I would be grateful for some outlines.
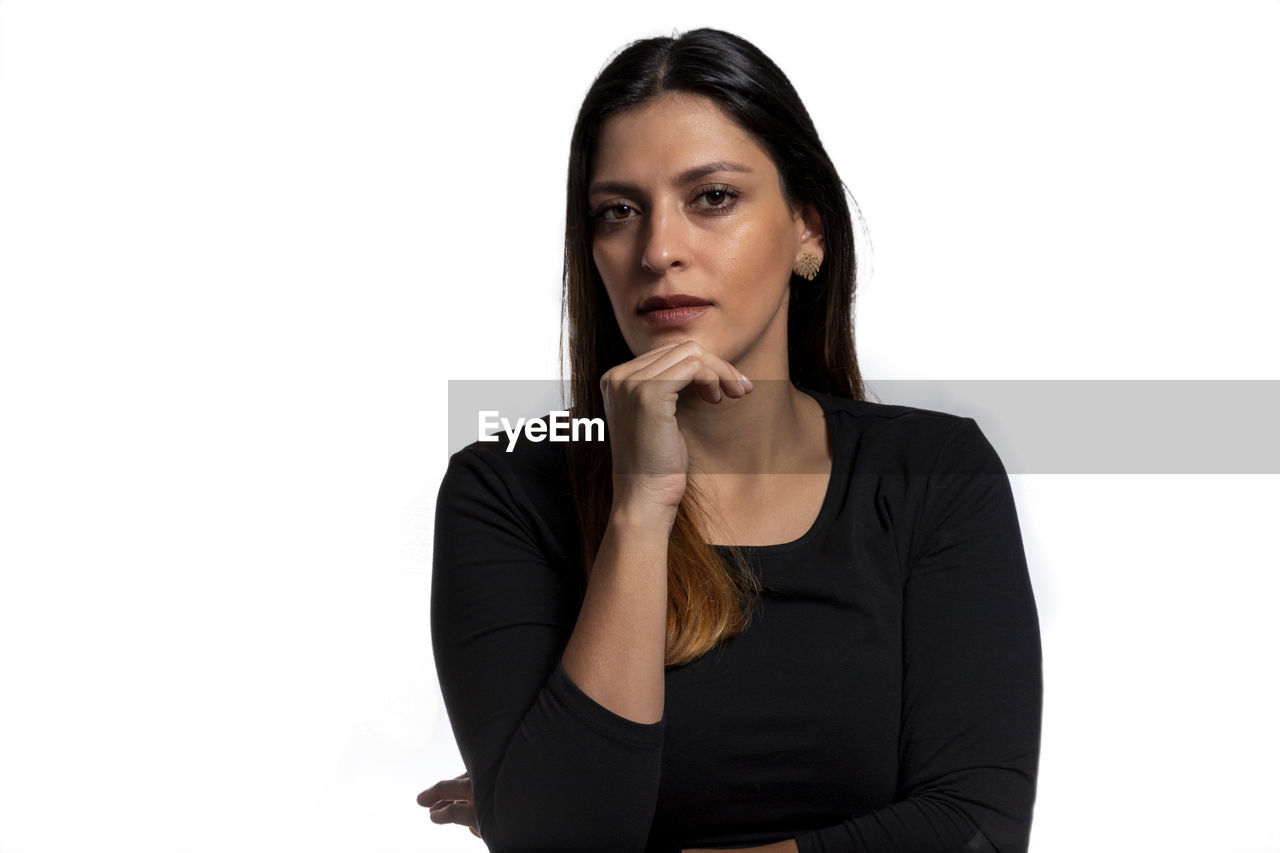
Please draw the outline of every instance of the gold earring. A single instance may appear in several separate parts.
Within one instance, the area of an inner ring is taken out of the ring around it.
[[[818,273],[821,264],[821,260],[818,254],[814,252],[808,251],[801,255],[797,262],[795,269],[795,273],[810,281],[814,280]]]

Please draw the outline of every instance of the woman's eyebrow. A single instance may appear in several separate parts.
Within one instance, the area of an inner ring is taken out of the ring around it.
[[[728,161],[715,161],[688,169],[678,175],[675,180],[676,185],[686,184],[700,179],[709,174],[720,172],[733,172],[752,173],[752,169],[745,165]],[[620,181],[604,180],[592,183],[587,194],[610,193],[628,194],[638,189],[635,185]]]

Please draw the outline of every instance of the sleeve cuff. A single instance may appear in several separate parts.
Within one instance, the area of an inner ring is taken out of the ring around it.
[[[794,837],[799,853],[820,853],[825,849],[818,839],[818,833],[810,831],[797,833]]]
[[[585,693],[568,675],[558,660],[547,684],[548,689],[555,702],[586,725],[601,734],[619,743],[643,750],[653,750],[661,747],[663,736],[663,719],[649,725],[623,717],[600,704]]]

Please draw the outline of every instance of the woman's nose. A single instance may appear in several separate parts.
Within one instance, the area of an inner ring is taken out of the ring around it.
[[[642,264],[649,271],[660,275],[673,265],[687,265],[688,228],[689,223],[677,208],[670,204],[657,204],[644,222]]]

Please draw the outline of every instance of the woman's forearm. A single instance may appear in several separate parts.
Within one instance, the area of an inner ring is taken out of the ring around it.
[[[582,691],[604,707],[625,718],[647,725],[661,720],[664,712],[668,542],[675,511],[641,506],[614,507],[593,566],[580,614],[562,657],[563,669]]]

